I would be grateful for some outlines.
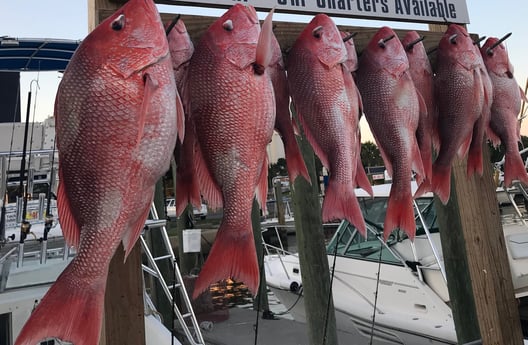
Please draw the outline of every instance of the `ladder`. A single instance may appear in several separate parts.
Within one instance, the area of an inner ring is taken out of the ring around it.
[[[165,227],[166,221],[159,219],[154,203],[151,204],[151,219],[146,221],[145,228],[140,237],[141,245],[148,263],[142,265],[143,271],[149,274],[158,280],[170,304],[174,306],[173,311],[177,318],[182,329],[190,345],[205,345],[198,322],[195,315],[187,292],[183,283],[183,279],[179,270],[171,244]],[[156,229],[160,231],[166,254],[154,258],[145,238],[147,232]],[[174,269],[172,280],[163,276],[158,266],[158,262],[162,260],[170,260],[170,264]],[[173,296],[178,292],[182,303],[185,309],[179,307],[173,300]],[[175,281],[170,285],[167,284],[167,280],[172,281],[175,277]],[[192,325],[189,325],[189,320]]]

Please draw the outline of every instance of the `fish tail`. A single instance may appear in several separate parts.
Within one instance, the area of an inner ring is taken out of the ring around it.
[[[195,282],[192,298],[195,299],[213,283],[224,279],[231,278],[244,283],[254,295],[257,293],[259,285],[259,271],[253,234],[251,230],[251,224],[244,225],[244,229],[238,229],[228,228],[223,222],[220,227],[208,257]],[[242,234],[238,236],[233,236],[233,234]]]
[[[175,202],[176,210],[176,215],[179,216],[185,209],[190,202],[194,206],[199,208],[201,205],[200,190],[196,178],[191,175],[178,175],[176,185],[176,198]]]
[[[324,223],[335,219],[346,219],[357,228],[360,233],[364,236],[366,235],[366,227],[362,213],[356,196],[354,190],[353,185],[341,183],[331,179],[325,192],[325,196],[322,208],[322,219]]]
[[[31,315],[29,319],[25,324],[16,340],[15,345],[33,345],[47,338],[56,338],[76,344],[91,345],[98,345],[102,322],[106,281],[106,275],[102,276],[96,283],[81,289],[76,283],[77,277],[70,268],[72,264],[70,264],[51,287]]]
[[[385,242],[394,229],[399,228],[407,234],[411,241],[415,238],[416,226],[414,215],[414,212],[412,204],[412,195],[410,191],[406,192],[398,191],[397,186],[393,184],[389,197],[384,226],[384,237]]]
[[[504,170],[504,185],[507,187],[511,186],[513,180],[518,180],[525,185],[528,185],[528,175],[526,169],[520,156],[516,151],[511,153],[506,153],[505,159]]]
[[[483,172],[483,167],[482,148],[479,148],[475,147],[472,151],[470,148],[470,151],[468,155],[467,164],[467,177],[470,178],[476,173],[482,176]]]
[[[361,188],[366,191],[369,195],[373,196],[373,191],[372,186],[369,180],[362,163],[360,158],[358,158],[357,168],[356,175],[356,184]]]
[[[432,190],[439,198],[444,205],[448,202],[450,196],[451,176],[451,166],[445,167],[441,167],[433,165],[432,186]]]

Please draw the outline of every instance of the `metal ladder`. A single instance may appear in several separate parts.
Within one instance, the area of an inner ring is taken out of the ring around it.
[[[174,312],[190,345],[205,345],[201,330],[193,310],[189,297],[185,288],[181,274],[175,259],[175,256],[165,227],[166,221],[159,219],[154,203],[151,206],[151,219],[146,221],[145,228],[140,237],[141,245],[148,261],[148,265],[142,264],[143,271],[149,274],[158,280],[169,302],[174,306]],[[166,253],[165,255],[154,257],[145,239],[146,231],[160,229]],[[168,285],[166,279],[162,274],[157,263],[162,260],[170,260],[171,267],[174,267],[174,275],[175,281],[173,285]],[[177,290],[180,294],[181,300],[185,307],[185,311],[181,309],[176,303],[173,303],[173,296]],[[187,321],[191,321],[192,327],[188,325]]]

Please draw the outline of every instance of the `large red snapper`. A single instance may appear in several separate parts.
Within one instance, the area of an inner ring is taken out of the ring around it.
[[[451,24],[440,41],[437,53],[437,63],[434,87],[439,112],[438,127],[440,142],[440,149],[433,165],[432,189],[444,204],[448,201],[450,193],[451,167],[456,155],[462,159],[468,153],[473,134],[473,130],[484,109],[485,93],[482,77],[482,59],[472,40],[464,28],[455,24]],[[477,167],[479,159],[478,154],[468,158],[468,166]],[[482,137],[477,144],[482,145]],[[480,154],[480,163],[483,158]],[[419,194],[423,188],[416,193]]]
[[[417,91],[425,104],[426,111],[421,111],[417,131],[417,142],[420,149],[426,180],[431,181],[432,175],[432,153],[433,141],[436,141],[435,147],[439,148],[438,134],[436,130],[437,116],[436,105],[434,97],[433,78],[433,73],[431,65],[424,46],[420,39],[421,38],[416,31],[408,31],[402,40],[402,44],[405,49],[409,63],[409,71]]]
[[[167,36],[178,94],[181,96],[185,118],[185,135],[183,143],[177,143],[175,151],[175,159],[177,164],[176,175],[176,191],[175,200],[176,214],[180,215],[188,204],[191,203],[198,208],[201,204],[201,200],[198,180],[196,176],[195,166],[194,162],[195,158],[195,152],[196,137],[194,125],[190,118],[189,66],[191,58],[194,52],[194,46],[183,21],[180,17]]]
[[[77,247],[77,255],[55,282],[39,304],[22,330],[15,344],[33,345],[43,338],[54,337],[79,345],[97,345],[99,340],[108,267],[115,250],[122,241],[127,255],[139,236],[149,212],[156,181],[167,171],[176,138],[176,122],[175,85],[165,33],[155,5],[151,0],[131,0],[88,35],[72,57],[59,86],[55,106],[60,181],[58,193],[59,219],[67,243]]]
[[[210,26],[196,47],[190,64],[191,116],[195,125],[201,159],[196,163],[202,194],[214,207],[223,204],[224,215],[211,251],[196,281],[193,296],[197,296],[213,282],[230,277],[243,281],[255,294],[259,284],[259,272],[251,223],[251,211],[256,189],[260,191],[267,190],[266,147],[271,138],[275,121],[275,102],[272,83],[266,70],[271,58],[271,15],[266,20],[261,31],[255,8],[236,4]],[[266,193],[259,195],[261,204],[265,204]]]
[[[359,59],[359,68],[357,74],[358,87],[362,95],[365,115],[381,153],[387,169],[392,178],[392,183],[384,225],[384,235],[386,239],[395,228],[399,228],[405,231],[412,240],[415,234],[415,226],[410,179],[414,170],[419,178],[424,176],[423,167],[416,139],[416,131],[418,126],[420,106],[418,97],[409,70],[409,64],[403,46],[396,36],[393,30],[387,27],[382,27],[373,37]]]
[[[289,53],[287,63],[288,81],[293,102],[307,138],[323,165],[328,168],[330,176],[322,208],[323,222],[335,219],[346,219],[353,224],[364,234],[366,230],[364,220],[354,191],[356,180],[356,170],[360,152],[358,148],[359,139],[358,135],[359,107],[357,95],[351,94],[353,79],[351,73],[343,65],[347,58],[347,52],[338,29],[330,18],[323,14],[317,14],[300,34]]]
[[[517,117],[520,112],[522,98],[527,99],[517,83],[513,75],[513,67],[510,62],[506,48],[502,43],[492,49],[499,39],[491,37],[487,39],[481,50],[482,56],[493,86],[493,99],[491,109],[491,114],[490,131],[488,135],[494,144],[497,145],[502,142],[505,146],[504,181],[505,186],[510,186],[513,180],[519,180],[528,186],[528,176],[518,149],[518,143],[520,140],[520,127]]]
[[[276,117],[275,128],[280,135],[284,145],[286,159],[288,172],[291,183],[293,183],[298,176],[302,176],[310,183],[310,178],[303,158],[298,146],[294,132],[290,110],[289,103],[290,96],[288,88],[288,84],[284,62],[282,56],[282,52],[278,41],[273,34],[272,44],[273,50],[270,65],[267,71],[271,79],[273,86],[276,104]]]

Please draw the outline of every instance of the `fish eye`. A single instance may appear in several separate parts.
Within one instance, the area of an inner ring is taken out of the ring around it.
[[[233,24],[232,20],[228,19],[230,20],[226,20],[222,25],[223,28],[227,31],[232,31],[233,29]]]
[[[322,26],[317,26],[319,27],[314,28],[312,32],[313,37],[317,38],[317,39],[321,38],[321,36],[323,28]]]
[[[120,14],[111,24],[111,26],[112,30],[117,31],[119,31],[123,29],[125,25],[125,16],[124,14]]]

